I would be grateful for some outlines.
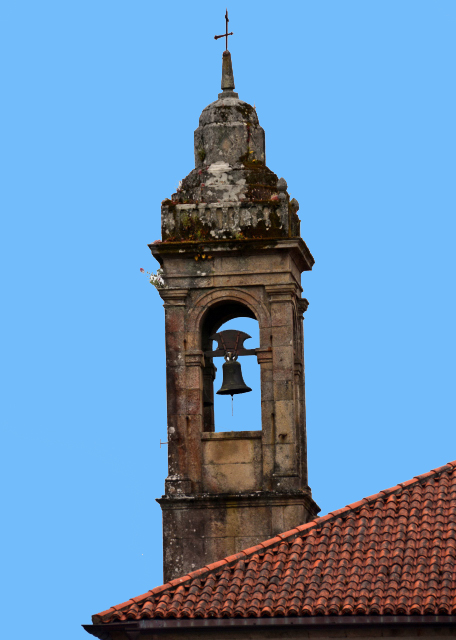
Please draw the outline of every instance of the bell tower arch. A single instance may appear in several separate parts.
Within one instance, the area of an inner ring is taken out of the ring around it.
[[[165,481],[165,495],[158,499],[163,512],[165,582],[241,550],[312,519],[320,511],[312,498],[307,476],[303,331],[303,315],[309,303],[302,296],[301,273],[312,269],[314,259],[300,236],[297,200],[290,200],[286,183],[266,167],[264,137],[255,109],[238,98],[234,90],[230,53],[223,52],[222,94],[203,111],[195,135],[195,169],[184,179],[178,192],[162,203],[162,240],[149,246],[162,269],[166,287],[159,289],[165,310],[169,474]],[[215,433],[213,408],[215,368],[221,366],[227,350],[242,362],[243,355],[257,358],[261,371],[261,430],[251,431],[247,423],[242,431]],[[251,317],[259,322],[260,343],[243,351],[237,334],[213,339],[224,322],[239,317]],[[230,70],[230,83],[226,83],[226,69]]]

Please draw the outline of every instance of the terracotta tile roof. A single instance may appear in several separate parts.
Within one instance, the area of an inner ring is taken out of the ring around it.
[[[456,614],[456,460],[446,465],[338,510],[237,554],[193,572],[94,616],[94,624],[150,618],[219,618],[295,616]]]

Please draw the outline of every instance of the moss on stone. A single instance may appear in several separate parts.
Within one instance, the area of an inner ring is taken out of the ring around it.
[[[252,115],[256,113],[252,106],[247,103],[243,102],[239,102],[241,103],[234,105],[234,109],[240,113],[245,120],[249,120]]]
[[[211,227],[202,222],[196,213],[194,215],[185,211],[180,220],[179,228],[174,233],[167,236],[163,241],[168,242],[175,241],[173,242],[184,241],[200,241],[210,237]]]

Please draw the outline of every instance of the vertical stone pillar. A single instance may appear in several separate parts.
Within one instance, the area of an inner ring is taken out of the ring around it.
[[[186,447],[187,431],[187,420],[186,369],[183,356],[186,345],[185,327],[186,323],[186,300],[188,292],[186,289],[159,289],[160,295],[164,301],[165,315],[166,374],[168,438],[168,476],[165,482],[165,490],[167,494],[186,494],[192,489],[188,471],[188,459]]]
[[[214,388],[213,384],[215,379],[217,369],[214,364],[210,362],[206,362],[203,371],[203,430],[206,432],[214,432],[215,428],[214,411]]]
[[[273,360],[272,347],[257,349],[257,361],[261,368],[261,408],[262,430],[263,479],[263,490],[271,491],[273,486],[273,479],[275,463],[275,445],[276,441],[275,424],[274,387],[273,386]]]
[[[203,429],[203,404],[202,400],[203,384],[204,353],[200,350],[189,350],[185,353],[187,409],[186,422],[186,454],[188,459],[187,466],[188,477],[190,479],[193,492],[201,492],[202,465],[201,436]]]
[[[297,446],[295,394],[294,355],[294,339],[293,330],[295,314],[296,287],[288,284],[282,285],[270,285],[265,287],[269,297],[271,313],[271,325],[273,364],[273,382],[275,437],[275,448],[273,482],[273,489],[280,490],[298,489],[300,484],[296,455]]]
[[[299,359],[299,381],[296,382],[299,386],[300,426],[300,435],[301,439],[300,446],[300,466],[302,483],[307,486],[308,482],[307,447],[306,412],[305,387],[305,371],[304,348],[304,314],[307,309],[309,304],[308,300],[299,298],[297,307],[299,342],[298,348],[296,354],[296,360]]]

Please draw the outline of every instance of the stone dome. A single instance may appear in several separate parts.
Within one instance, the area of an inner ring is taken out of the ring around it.
[[[239,98],[235,89],[230,53],[226,50],[223,55],[222,72],[222,92],[218,94],[218,99],[210,104],[202,111],[194,137],[195,167],[180,184],[178,189],[171,199],[162,202],[162,227],[163,239],[197,237],[195,229],[199,229],[199,236],[203,236],[202,227],[215,239],[234,237],[270,237],[299,235],[299,220],[296,214],[299,206],[296,200],[290,201],[285,180],[280,178],[265,165],[265,133],[259,122],[256,109]],[[190,232],[184,234],[186,223]]]
[[[255,108],[236,97],[225,97],[222,93],[219,99],[207,106],[203,111],[199,120],[199,126],[194,135],[195,167],[198,168],[222,161],[233,165],[237,163],[256,161],[265,164],[265,136],[263,128],[260,126]]]

